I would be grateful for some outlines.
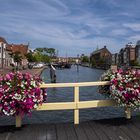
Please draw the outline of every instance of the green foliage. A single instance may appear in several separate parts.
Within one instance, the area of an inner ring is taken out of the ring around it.
[[[42,55],[44,55],[39,52],[38,52],[34,54],[34,58],[35,62],[42,62]]]
[[[49,56],[47,55],[42,55],[42,62],[50,63],[49,62],[51,61]]]
[[[36,48],[35,51],[40,53],[45,54],[51,57],[52,58],[56,56],[56,50],[53,48]]]
[[[11,55],[15,63],[16,61],[17,65],[16,69],[18,70],[19,68],[19,64],[22,60],[22,57],[20,52],[14,52],[16,53],[12,53]]]
[[[55,57],[56,53],[54,48],[48,48],[47,50],[47,54],[48,53],[50,57]]]
[[[30,53],[27,53],[26,57],[29,63],[30,62],[35,62],[35,57],[34,57],[32,52],[28,52]]]
[[[96,66],[96,61],[93,59],[91,62],[92,67]]]
[[[43,52],[44,50],[44,48],[36,48],[36,51],[39,52]]]
[[[136,60],[135,61],[131,61],[131,65],[136,66],[140,66],[139,62]]]
[[[51,60],[52,57],[53,59],[56,55],[56,52],[54,48],[36,48],[35,51],[35,53],[29,52],[26,56],[29,62],[48,62],[48,64]]]
[[[89,62],[89,57],[88,56],[84,56],[80,59],[83,59],[81,60],[83,63],[88,62]]]

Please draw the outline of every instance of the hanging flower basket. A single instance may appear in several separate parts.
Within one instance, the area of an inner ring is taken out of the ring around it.
[[[32,76],[31,74],[27,73],[24,74],[20,72],[12,72],[8,74],[7,74],[4,76],[0,76],[0,114],[10,116],[10,115],[14,116],[18,115],[22,116],[26,114],[30,115],[32,110],[36,108],[41,104],[42,104],[46,97],[45,97],[46,95],[45,90],[41,89],[40,89],[39,85],[43,82],[42,81],[38,76]]]
[[[119,105],[125,107],[131,108],[135,108],[136,109],[140,107],[140,72],[133,70],[124,71],[120,69],[116,72],[114,72],[110,70],[106,72],[106,73],[102,75],[102,80],[110,81],[110,85],[108,86],[100,86],[99,88],[99,92],[106,95],[111,98],[115,100],[118,104]]]

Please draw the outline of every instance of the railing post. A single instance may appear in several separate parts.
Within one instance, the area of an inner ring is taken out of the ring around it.
[[[77,104],[79,101],[79,87],[77,86],[75,87],[74,88],[74,101],[76,104],[76,109],[74,111],[74,124],[79,124],[79,113],[78,104]]]
[[[126,106],[125,111],[126,119],[131,119],[131,109],[127,107]]]
[[[16,115],[16,127],[21,127],[22,121],[22,119],[20,115]]]

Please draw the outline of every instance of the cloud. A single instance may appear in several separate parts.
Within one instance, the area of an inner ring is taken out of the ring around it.
[[[74,56],[81,53],[90,54],[98,45],[100,49],[106,44],[112,52],[118,51],[120,48],[124,47],[128,40],[132,41],[132,42],[139,38],[140,30],[140,24],[139,17],[140,11],[136,7],[140,2],[136,0],[132,2],[117,0],[107,0],[109,1],[101,0],[103,1],[95,0],[72,0],[68,1],[64,0],[29,0],[20,1],[18,0],[8,0],[4,1],[1,3],[0,16],[1,20],[0,25],[0,35],[6,38],[8,42],[17,43],[30,42],[32,48],[39,47],[43,47],[47,46],[56,48],[61,52],[60,55],[64,55],[67,51],[69,55]],[[132,22],[130,22],[130,18],[134,18]]]
[[[140,31],[140,22],[138,23],[126,23],[125,22],[124,27],[126,27],[134,31]]]

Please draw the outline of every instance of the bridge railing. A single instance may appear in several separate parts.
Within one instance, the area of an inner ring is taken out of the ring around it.
[[[115,106],[118,104],[113,100],[98,100],[84,101],[80,101],[79,96],[79,88],[81,87],[105,85],[109,85],[111,83],[108,81],[99,81],[97,82],[89,82],[71,83],[63,83],[47,84],[43,84],[39,87],[44,88],[52,88],[69,87],[73,87],[74,89],[74,101],[72,102],[66,102],[48,103],[44,103],[36,109],[36,111],[47,110],[74,110],[74,124],[79,124],[79,109],[93,108],[100,107]],[[22,118],[20,116],[16,116],[16,127],[20,127],[22,123]],[[131,118],[131,112],[129,108],[125,108],[125,110],[126,118],[129,119]]]

